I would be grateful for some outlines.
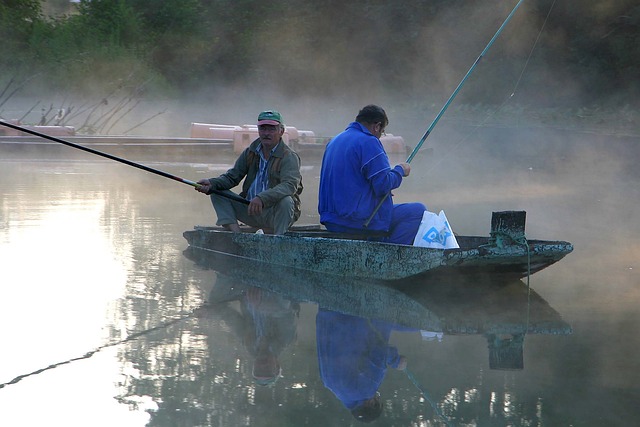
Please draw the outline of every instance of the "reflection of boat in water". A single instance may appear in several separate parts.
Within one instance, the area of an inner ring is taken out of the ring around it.
[[[190,246],[226,255],[230,258],[242,258],[292,268],[339,276],[350,276],[354,278],[396,280],[419,276],[441,276],[460,275],[471,276],[488,275],[492,277],[521,278],[541,270],[560,260],[574,249],[569,242],[534,240],[524,238],[525,212],[493,212],[490,237],[456,236],[460,249],[440,249],[385,243],[370,240],[363,236],[354,236],[337,233],[330,233],[318,227],[311,229],[298,228],[281,235],[255,234],[251,232],[235,233],[212,227],[198,227],[183,233]]]
[[[190,247],[183,254],[203,268],[215,270],[230,286],[217,288],[215,299],[224,300],[246,287],[259,287],[279,294],[292,301],[313,303],[321,308],[360,317],[379,320],[440,335],[482,335],[486,337],[489,347],[491,368],[521,369],[523,365],[523,344],[525,335],[530,334],[566,335],[572,332],[571,328],[545,300],[518,279],[499,283],[458,281],[420,281],[419,286],[413,281],[395,282],[392,288],[383,282],[354,280],[294,269],[288,269],[264,263],[229,258],[213,252]]]
[[[536,334],[545,335],[564,335],[572,333],[572,328],[542,297],[519,280],[512,280],[503,283],[477,282],[471,285],[467,282],[459,282],[451,284],[433,283],[421,285],[420,289],[410,295],[418,299],[423,306],[427,307],[441,322],[443,335],[483,335],[488,341],[490,369],[524,369],[524,339],[526,335]]]
[[[185,256],[205,268],[214,270],[228,285],[224,287],[216,287],[210,299],[217,301],[223,301],[235,298],[236,294],[249,287],[259,287],[279,294],[286,298],[299,302],[309,302],[336,311],[368,318],[376,318],[390,322],[422,329],[441,330],[439,319],[417,302],[398,290],[373,282],[366,283],[344,279],[339,281],[321,274],[292,269],[285,269],[272,265],[240,260],[230,260],[211,252],[189,247],[184,252]]]

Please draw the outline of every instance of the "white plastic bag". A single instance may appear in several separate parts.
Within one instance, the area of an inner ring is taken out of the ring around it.
[[[422,220],[414,241],[413,245],[423,247],[445,249],[459,248],[457,241],[444,212],[441,210],[439,214],[427,211],[424,212]]]

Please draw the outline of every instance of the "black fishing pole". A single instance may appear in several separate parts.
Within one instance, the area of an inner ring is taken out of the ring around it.
[[[75,148],[125,164],[131,166],[189,185],[195,187],[200,187],[200,184],[193,181],[187,180],[160,170],[154,169],[144,165],[137,163],[96,150],[74,143],[29,129],[0,120],[0,125],[56,142]],[[249,201],[239,196],[233,194],[212,189],[211,192],[220,196],[248,205]]]
[[[481,53],[470,68],[437,115],[407,159],[406,163],[410,163],[415,156],[442,116],[462,87],[470,75],[492,45],[507,24],[511,19],[524,0],[519,0],[518,2]],[[369,218],[364,222],[364,227],[368,227],[370,222],[378,211],[390,193],[387,193],[380,201]]]
[[[407,376],[416,387],[431,406],[436,414],[438,415],[447,426],[451,426],[448,419],[442,412],[439,408],[437,404],[431,399],[429,395],[426,391],[424,387],[422,387],[411,372],[406,368],[404,370]]]
[[[188,313],[179,316],[148,329],[133,333],[125,338],[102,345],[80,356],[69,359],[64,361],[51,364],[43,368],[38,369],[32,372],[19,375],[7,382],[0,383],[0,389],[17,383],[28,377],[40,374],[46,371],[81,360],[88,359],[107,348],[117,346],[137,339],[147,334],[167,328],[182,321],[192,318],[212,306],[207,303],[200,306],[192,310]]]

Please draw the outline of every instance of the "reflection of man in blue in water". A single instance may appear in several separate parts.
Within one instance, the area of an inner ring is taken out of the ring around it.
[[[320,309],[316,318],[316,334],[320,376],[325,386],[332,391],[357,420],[370,423],[381,415],[382,409],[378,390],[384,378],[387,367],[405,370],[407,363],[406,358],[398,354],[398,349],[387,344],[393,329],[409,331],[413,330],[381,321],[371,320]]]

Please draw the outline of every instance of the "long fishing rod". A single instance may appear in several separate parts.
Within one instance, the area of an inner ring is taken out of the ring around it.
[[[438,407],[438,405],[431,399],[429,395],[426,391],[416,379],[412,373],[406,368],[404,370],[407,376],[416,387],[431,406],[436,414],[438,415],[447,426],[451,426],[448,419],[442,412]]]
[[[160,170],[154,169],[138,163],[90,148],[39,132],[0,120],[0,125],[8,127],[26,133],[56,142],[100,156],[134,167],[195,187],[199,187],[201,185],[193,181],[187,180]],[[212,189],[211,191],[216,194],[248,205],[249,201],[241,197],[222,191]]]
[[[60,362],[54,363],[29,373],[19,375],[9,381],[4,383],[0,383],[0,389],[17,383],[28,377],[40,374],[46,371],[81,360],[88,359],[105,349],[123,344],[137,339],[150,333],[167,328],[177,323],[194,317],[211,306],[206,303],[194,309],[187,313],[174,318],[148,329],[133,333],[125,338],[102,345],[80,356],[76,357]]]
[[[524,0],[519,0],[518,2],[491,39],[460,82],[437,115],[420,140],[407,159],[407,163],[411,162],[421,147],[449,106],[478,64],[511,19]],[[364,224],[364,227],[367,227],[390,193],[387,193],[382,199],[376,207],[371,215]]]

